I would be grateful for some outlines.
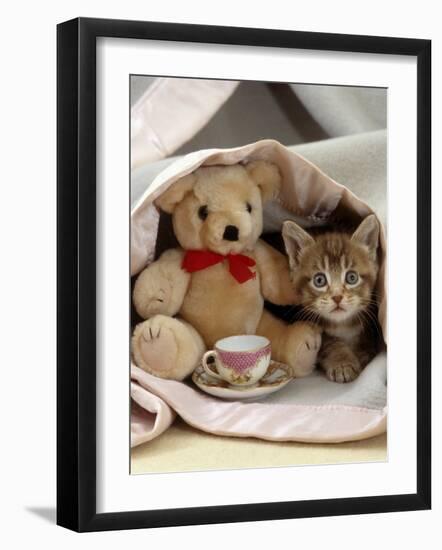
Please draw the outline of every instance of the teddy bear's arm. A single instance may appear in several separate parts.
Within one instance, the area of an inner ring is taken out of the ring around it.
[[[289,264],[287,257],[260,239],[255,246],[255,258],[257,265],[257,269],[260,275],[261,283],[261,291],[265,299],[277,305],[297,304],[297,297],[294,291],[290,278]]]
[[[181,308],[188,286],[190,279],[190,275],[181,268],[182,261],[184,253],[181,249],[171,249],[166,251],[154,262],[147,267],[139,276],[134,286],[133,297],[134,306],[141,317],[147,319],[157,314],[172,316],[176,315]]]

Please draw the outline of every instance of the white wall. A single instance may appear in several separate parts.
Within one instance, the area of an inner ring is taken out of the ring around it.
[[[434,485],[434,511],[383,515],[181,528],[118,533],[75,535],[53,525],[53,509],[55,501],[55,106],[55,24],[80,15],[85,16],[292,29],[316,31],[433,38],[434,122],[434,182],[433,208],[438,214],[441,206],[441,159],[442,41],[437,3],[430,0],[393,2],[378,0],[362,3],[339,0],[296,3],[285,0],[257,3],[225,0],[221,2],[164,0],[160,2],[67,0],[63,2],[7,2],[2,7],[2,70],[0,127],[2,140],[0,219],[2,242],[0,253],[2,286],[0,308],[2,324],[1,351],[2,386],[1,399],[2,445],[0,475],[1,524],[0,537],[6,548],[24,548],[28,545],[50,548],[95,548],[96,544],[112,548],[133,545],[151,548],[155,545],[193,545],[197,548],[221,548],[228,544],[249,544],[259,548],[272,548],[278,543],[300,548],[359,548],[436,547],[442,519],[441,484],[441,397],[434,391]],[[441,388],[440,361],[441,320],[439,314],[434,322],[435,346],[433,388]],[[442,246],[439,241],[434,247],[434,280],[440,280]],[[434,311],[441,308],[441,284],[434,288]],[[441,215],[435,217],[434,235],[442,234]]]

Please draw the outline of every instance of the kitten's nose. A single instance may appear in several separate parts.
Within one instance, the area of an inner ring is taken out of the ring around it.
[[[343,298],[343,296],[341,295],[336,295],[338,296],[333,296],[332,298],[334,302],[338,305],[339,305]]]
[[[233,225],[227,225],[224,232],[223,237],[224,240],[233,241],[238,241],[239,237],[239,231],[237,227]]]

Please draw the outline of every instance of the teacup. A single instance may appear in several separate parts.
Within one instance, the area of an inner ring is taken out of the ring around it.
[[[265,337],[254,335],[240,335],[236,336],[227,337],[216,342],[213,350],[206,352],[203,357],[202,362],[203,368],[209,375],[227,382],[232,385],[241,386],[250,386],[257,383],[265,374],[269,365],[271,356],[271,345],[269,340]],[[212,357],[215,359],[214,363],[208,363],[208,359]]]

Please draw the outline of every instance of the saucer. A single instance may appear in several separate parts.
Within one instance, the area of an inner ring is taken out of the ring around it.
[[[199,365],[192,374],[192,380],[201,390],[213,396],[229,400],[245,400],[262,398],[281,389],[293,379],[293,375],[289,366],[272,360],[265,375],[255,384],[251,386],[241,386],[231,385],[225,381],[216,379],[205,372],[201,364]]]

